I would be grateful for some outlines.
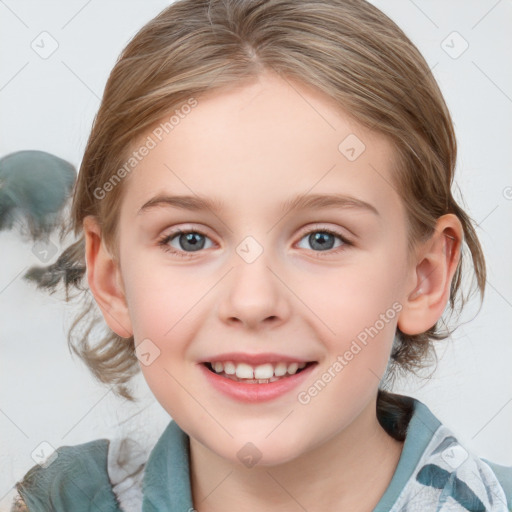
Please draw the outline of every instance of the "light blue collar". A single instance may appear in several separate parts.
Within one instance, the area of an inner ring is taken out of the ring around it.
[[[165,510],[169,512],[188,512],[193,510],[190,479],[190,466],[189,437],[172,419],[153,449],[146,465],[143,483],[143,512],[155,512]],[[413,414],[410,421],[402,453],[396,470],[389,486],[373,512],[388,512],[408,481],[434,433],[440,425],[440,421],[432,414],[428,407],[416,399],[413,399]]]

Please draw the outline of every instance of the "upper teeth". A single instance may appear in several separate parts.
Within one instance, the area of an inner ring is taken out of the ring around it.
[[[232,375],[236,374],[236,378],[247,379],[269,379],[274,376],[277,377],[284,376],[287,372],[291,375],[295,374],[300,369],[305,367],[306,363],[289,363],[280,362],[276,364],[270,363],[263,364],[255,367],[245,363],[236,363],[229,361],[223,362],[211,362],[212,367],[216,373],[222,373],[223,371],[228,375]]]

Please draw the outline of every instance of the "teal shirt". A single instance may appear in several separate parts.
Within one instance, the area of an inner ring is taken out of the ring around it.
[[[443,425],[422,402],[414,398],[414,411],[408,426],[402,453],[391,482],[373,512],[404,512],[418,510],[425,512],[478,512],[512,512],[512,467],[499,465],[477,457],[462,446],[448,428]],[[111,484],[107,470],[109,439],[100,439],[74,446],[63,446],[57,449],[58,456],[47,468],[37,465],[28,471],[23,480],[15,485],[31,512],[91,512],[100,510],[104,512],[122,511]],[[142,512],[194,512],[190,483],[189,437],[172,419],[151,452],[144,468],[142,484]]]

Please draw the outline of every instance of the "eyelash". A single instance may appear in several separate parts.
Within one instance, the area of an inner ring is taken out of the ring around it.
[[[198,229],[183,230],[179,229],[158,239],[157,245],[161,247],[163,251],[168,252],[179,257],[186,258],[190,258],[194,257],[195,252],[202,252],[200,251],[188,252],[175,250],[167,244],[178,235],[185,234],[199,234],[205,237],[209,238],[207,234]],[[308,235],[319,232],[335,236],[340,239],[344,244],[335,249],[331,249],[324,251],[312,251],[320,257],[324,257],[339,253],[354,245],[353,243],[348,240],[338,232],[329,229],[319,228],[318,227],[302,233],[302,234],[299,240],[301,240]]]

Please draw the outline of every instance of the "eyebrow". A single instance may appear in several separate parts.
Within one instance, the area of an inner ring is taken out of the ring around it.
[[[348,209],[356,209],[365,210],[379,216],[381,215],[374,206],[360,199],[350,196],[338,194],[311,194],[307,195],[298,195],[282,203],[281,208],[281,213],[286,213],[293,210],[323,208],[334,207]],[[139,215],[158,207],[173,207],[193,211],[209,210],[213,212],[218,213],[225,209],[225,202],[196,195],[171,195],[161,194],[152,198],[142,205],[137,214]]]

